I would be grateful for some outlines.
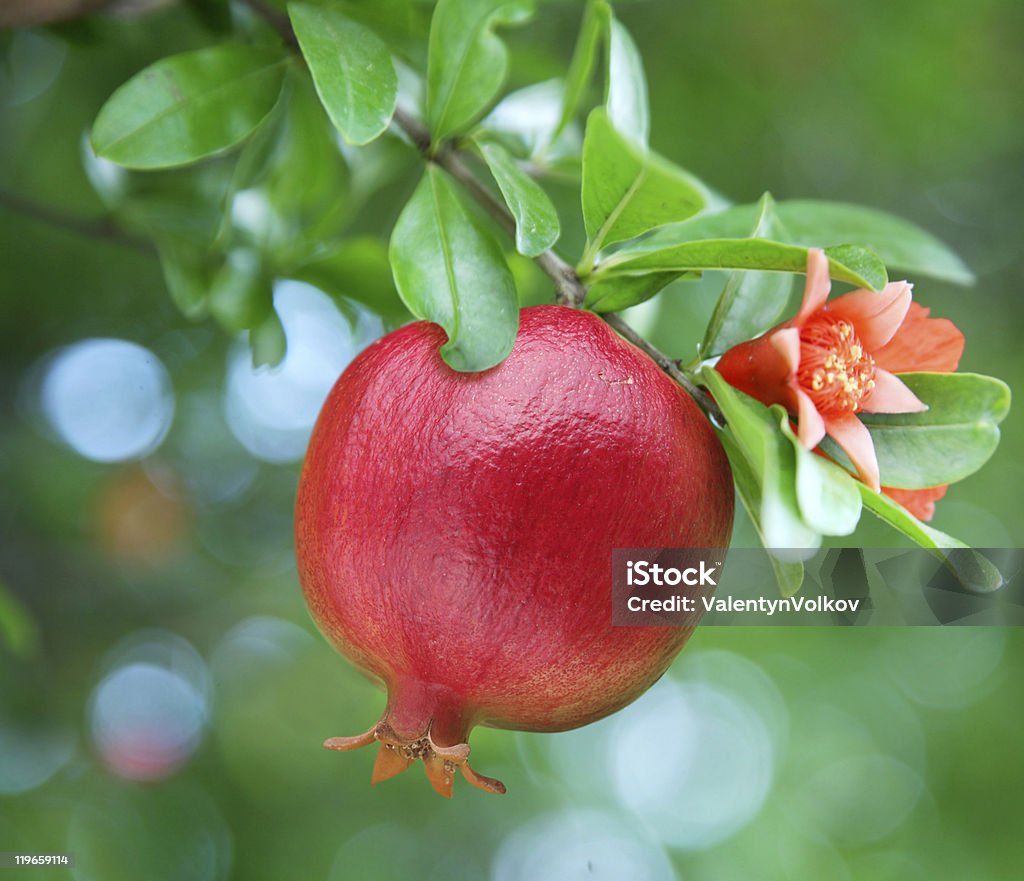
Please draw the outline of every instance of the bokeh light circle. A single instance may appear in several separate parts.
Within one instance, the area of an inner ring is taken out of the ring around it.
[[[298,461],[304,453],[315,419],[334,382],[359,351],[384,331],[380,320],[364,310],[353,309],[356,320],[351,324],[326,295],[310,285],[294,281],[282,281],[275,286],[274,304],[285,330],[288,348],[284,360],[275,368],[253,368],[249,346],[241,341],[229,354],[224,406],[227,422],[233,434],[254,457],[274,463]]]
[[[99,462],[116,462],[145,456],[157,448],[165,436],[173,418],[174,398],[168,373],[157,357],[150,351],[134,343],[118,339],[94,338],[80,341],[62,349],[48,362],[42,382],[40,401],[44,415],[62,440],[84,457]]]

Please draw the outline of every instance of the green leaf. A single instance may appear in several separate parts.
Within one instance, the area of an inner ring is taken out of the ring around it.
[[[888,414],[863,412],[859,414],[871,434],[878,460],[882,485],[896,488],[918,489],[956,482],[975,472],[991,457],[999,442],[999,424],[1006,416],[1010,403],[1010,390],[1003,382],[990,377],[967,373],[909,373],[900,375],[900,379],[929,407],[922,413]],[[833,441],[826,439],[822,448],[845,466],[850,462]]]
[[[992,562],[962,542],[921,522],[893,500],[857,482],[864,506],[883,521],[923,548],[935,551],[935,556],[944,561],[957,576],[965,588],[974,592],[985,593],[999,589],[1006,581]]]
[[[489,168],[516,223],[516,248],[522,255],[534,257],[553,246],[560,234],[560,224],[556,209],[543,189],[523,171],[505,149],[498,144],[482,142],[478,144],[481,154]]]
[[[214,277],[209,297],[210,312],[228,331],[236,332],[252,328],[262,323],[272,310],[273,295],[271,281],[266,277],[258,253],[248,249],[235,249],[228,255],[228,259]]]
[[[231,148],[249,136],[271,112],[281,91],[287,61],[278,51],[256,46],[226,44],[166,58],[151,65],[117,89],[100,110],[90,138],[96,154],[127,167],[143,169],[184,165]]]
[[[850,204],[813,200],[794,200],[775,202],[774,211],[781,224],[775,234],[783,241],[808,247],[829,247],[845,242],[867,247],[889,267],[918,275],[964,284],[973,282],[973,274],[958,256],[940,240],[910,222],[878,210]],[[755,222],[759,211],[759,205],[747,204],[728,208],[713,214],[704,214],[681,223],[668,225],[654,232],[644,243],[650,248],[707,238],[732,238],[745,235]]]
[[[721,432],[720,437],[729,458],[737,493],[763,545],[769,547],[761,517],[762,497],[760,484],[755,478],[748,462],[734,440],[725,432]],[[781,595],[787,597],[795,595],[801,588],[804,577],[804,567],[802,562],[778,559],[769,548],[768,555]]]
[[[789,416],[781,406],[775,405],[771,409],[784,435],[793,447],[796,458],[796,490],[799,509],[804,522],[822,534],[838,536],[849,535],[854,531],[861,516],[862,505],[857,483],[851,475],[837,465],[807,449],[792,430]]]
[[[428,49],[427,82],[427,121],[434,143],[465,130],[480,116],[497,94],[505,78],[508,61],[508,49],[492,30],[495,26],[520,24],[533,13],[533,0],[439,0],[432,18]]]
[[[606,104],[608,120],[617,131],[645,150],[648,143],[650,122],[647,84],[639,51],[629,33],[619,21],[611,18],[609,31],[608,72]]]
[[[275,309],[271,309],[266,318],[249,331],[249,340],[252,356],[252,362],[254,369],[264,366],[275,367],[281,363],[286,355],[287,345],[285,330]]]
[[[431,164],[395,226],[389,250],[394,279],[402,300],[415,316],[439,323],[448,334],[448,342],[440,349],[443,358],[453,369],[464,372],[483,371],[501,362],[510,352],[518,331],[518,305],[514,280],[498,244],[466,211],[452,183],[437,167]]]
[[[313,78],[317,92],[332,122],[349,144],[363,145],[377,138],[388,127],[396,105],[398,90],[398,78],[387,46],[372,30],[352,20],[333,8],[291,3],[288,8],[293,28]]]
[[[166,285],[174,303],[186,317],[194,320],[203,317],[208,311],[207,299],[211,284],[211,274],[207,249],[186,240],[165,236],[158,240],[157,246]]]
[[[749,238],[745,239],[717,239],[693,241],[652,250],[645,245],[645,240],[617,251],[601,263],[592,277],[595,281],[618,277],[670,272],[699,272],[707,270],[758,270],[795,273],[806,273],[807,249],[770,240]],[[832,278],[875,289],[883,287],[886,281],[884,265],[870,252],[850,245],[836,249],[826,249]],[[611,311],[605,304],[588,296],[587,305],[596,311]]]
[[[288,274],[290,277],[309,283],[335,298],[342,297],[360,302],[392,323],[398,323],[408,319],[409,315],[395,288],[386,246],[377,238],[368,236],[345,241],[332,250],[318,256]]]
[[[591,272],[597,252],[606,245],[632,238],[658,225],[688,217],[702,210],[706,203],[706,189],[693,177],[655,154],[643,152],[613,127],[606,112],[600,108],[593,110],[588,119],[584,143],[583,160],[582,204],[588,243],[579,267],[581,274]]]
[[[630,276],[618,276],[606,279],[600,279],[592,283],[587,290],[586,303],[600,304],[600,312],[616,312],[650,299],[672,282],[681,279],[695,279],[700,277],[700,273],[687,273],[669,272]]]
[[[942,279],[961,284],[972,284],[975,276],[962,260],[939,239],[909,222],[882,211],[852,204],[811,200],[794,200],[780,203],[778,210],[791,241],[810,246],[825,246],[846,242],[865,246],[873,251],[889,266],[919,275]]]
[[[756,336],[774,324],[786,308],[792,287],[791,274],[751,271],[733,273],[729,278],[713,313],[700,348],[701,356],[705,358],[721,354],[738,343]],[[759,204],[759,212],[750,236],[754,238],[771,238],[775,227],[774,202],[767,192]]]
[[[561,113],[551,141],[556,140],[575,116],[591,82],[602,34],[606,29],[611,17],[611,9],[606,0],[588,0],[578,38],[566,77],[564,86]]]
[[[722,432],[733,440],[737,451],[742,454],[754,484],[760,491],[759,523],[766,547],[778,549],[802,549],[819,547],[821,540],[820,534],[806,523],[802,515],[797,494],[797,463],[795,450],[780,428],[778,414],[726,383],[713,368],[705,367],[701,376],[711,391],[727,423]]]

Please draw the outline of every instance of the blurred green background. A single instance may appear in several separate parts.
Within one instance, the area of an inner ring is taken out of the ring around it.
[[[302,449],[320,399],[354,353],[385,329],[380,319],[296,283],[279,283],[275,295],[292,350],[277,371],[252,370],[247,346],[208,322],[189,323],[172,304],[153,251],[105,222],[110,170],[89,160],[83,138],[98,108],[115,87],[157,57],[223,40],[231,13],[225,4],[196,2],[0,34],[0,800],[0,851],[74,852],[74,870],[23,870],[26,877],[194,881],[234,879],[655,879],[1006,879],[1020,874],[1024,639],[1018,630],[701,629],[665,680],[625,712],[577,732],[548,736],[479,730],[472,737],[476,768],[506,781],[510,795],[490,798],[459,782],[452,804],[435,796],[418,769],[371,790],[372,750],[344,756],[320,749],[324,737],[362,732],[379,716],[384,699],[324,643],[306,615],[293,566],[291,510]],[[979,275],[975,288],[919,283],[914,295],[965,330],[964,367],[1022,386],[1019,210],[1024,194],[1023,5],[1007,0],[715,3],[640,1],[615,5],[644,55],[652,99],[653,146],[737,201],[804,196],[857,201],[902,214],[952,243]],[[1021,546],[1024,420],[1019,408],[1006,421],[1001,449],[981,473],[950,489],[935,526],[982,546]],[[416,157],[384,148],[365,160],[350,156],[345,230],[386,235],[415,177]],[[581,6],[545,3],[533,23],[509,34],[512,89],[564,74]],[[632,317],[670,353],[691,356],[721,278],[673,289]],[[193,223],[197,195],[218,187],[220,159],[186,175],[134,176],[129,186],[157,191],[158,222]],[[394,1],[396,32],[412,46],[430,7]],[[568,256],[579,237],[575,189],[557,185]],[[855,538],[863,546],[893,543],[893,535],[868,522]],[[531,299],[544,294],[543,279],[525,265],[520,278]],[[737,541],[751,540],[749,525],[738,523]]]

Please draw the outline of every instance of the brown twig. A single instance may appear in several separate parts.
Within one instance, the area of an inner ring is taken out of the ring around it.
[[[154,247],[147,241],[129,234],[108,218],[91,219],[73,215],[16,193],[0,190],[0,207],[29,218],[85,237],[100,239],[145,253],[153,253]]]

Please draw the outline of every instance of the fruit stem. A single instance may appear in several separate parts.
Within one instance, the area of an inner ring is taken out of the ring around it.
[[[472,785],[489,792],[503,794],[506,787],[499,781],[476,773],[468,764],[470,749],[467,742],[470,723],[457,696],[447,689],[405,678],[390,689],[387,707],[379,722],[363,734],[350,737],[333,737],[324,742],[325,747],[332,750],[351,751],[379,741],[380,745],[371,780],[374,784],[391,778],[406,770],[418,759],[422,759],[429,782],[439,794],[451,799],[456,771],[460,772]]]

